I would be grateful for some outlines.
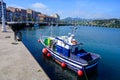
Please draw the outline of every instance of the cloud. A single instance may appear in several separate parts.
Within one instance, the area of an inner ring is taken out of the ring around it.
[[[23,7],[18,5],[12,4],[11,5],[7,5],[7,7],[13,7],[17,8],[26,9]]]
[[[37,3],[39,2],[32,4],[33,9],[34,8],[41,9],[47,9],[47,6],[41,3]]]
[[[38,2],[34,3],[33,3],[31,7],[31,9],[35,10],[36,11],[40,12],[44,14],[51,15],[56,13],[60,14],[58,13],[62,14],[62,11],[60,10],[54,11],[56,10],[51,9],[46,5],[42,3]]]
[[[38,2],[31,4],[31,7],[30,8],[36,11],[41,12],[44,14],[50,14],[51,13],[51,9],[48,8],[45,4]]]

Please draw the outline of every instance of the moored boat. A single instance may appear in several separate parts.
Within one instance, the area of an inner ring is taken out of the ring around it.
[[[93,71],[95,70],[93,69],[96,69],[98,62],[100,58],[100,55],[85,51],[81,46],[84,44],[78,42],[75,38],[75,36],[72,32],[72,34],[70,34],[67,36],[55,36],[57,37],[51,36],[43,36],[41,37],[39,42],[41,42],[45,47],[42,52],[49,57],[51,57],[64,68],[66,67],[78,73],[79,76],[82,76],[84,72],[85,74]]]
[[[35,22],[34,27],[39,27],[39,25],[40,24],[36,23]]]

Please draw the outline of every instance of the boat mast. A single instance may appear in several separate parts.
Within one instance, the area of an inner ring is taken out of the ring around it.
[[[75,19],[73,20],[72,21],[73,26],[72,33],[73,34],[74,34],[78,28],[77,27],[77,20]]]
[[[77,29],[76,24],[73,26],[72,34],[74,34],[75,33]]]

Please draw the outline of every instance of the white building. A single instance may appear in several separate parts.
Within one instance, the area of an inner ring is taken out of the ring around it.
[[[52,14],[54,15],[50,15],[55,18],[55,22],[57,22],[57,24],[60,20],[60,16],[57,14]]]

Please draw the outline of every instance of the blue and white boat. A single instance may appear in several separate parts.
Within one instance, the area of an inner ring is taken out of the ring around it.
[[[67,36],[55,36],[57,37],[49,36],[42,36],[40,40],[40,41],[44,46],[45,47],[42,52],[46,54],[48,57],[52,57],[52,59],[53,59],[63,67],[63,68],[66,67],[78,73],[79,76],[81,76],[85,73],[94,71],[94,69],[96,69],[98,62],[100,58],[100,55],[85,51],[81,46],[84,44],[78,42],[75,38],[75,36],[72,32],[72,34],[70,34]]]

